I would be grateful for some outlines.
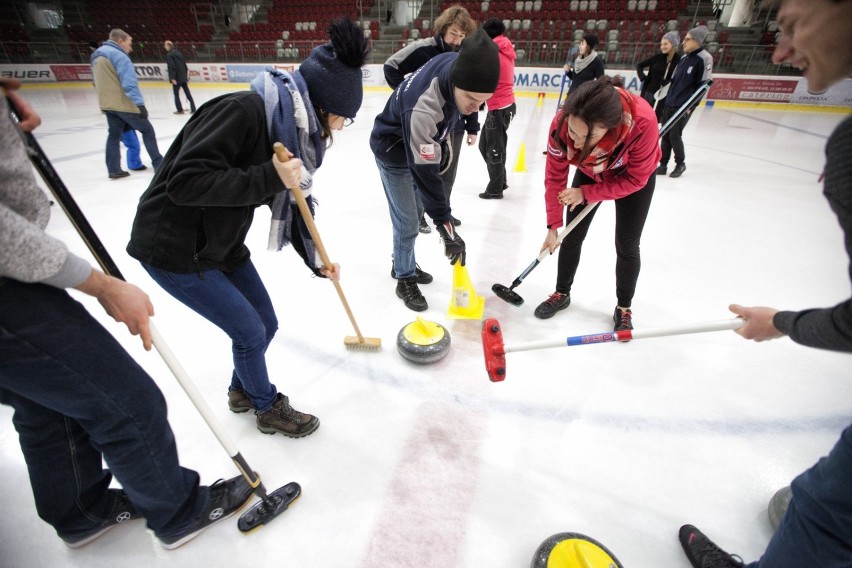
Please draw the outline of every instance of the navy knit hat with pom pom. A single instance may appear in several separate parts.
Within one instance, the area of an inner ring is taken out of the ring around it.
[[[362,30],[349,19],[343,18],[333,22],[329,29],[331,42],[314,48],[309,56],[300,66],[297,71],[305,80],[313,104],[326,112],[353,119],[363,102],[363,89],[361,68],[369,51],[367,43]]]

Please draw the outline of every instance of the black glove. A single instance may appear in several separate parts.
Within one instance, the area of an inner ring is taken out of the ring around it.
[[[138,108],[140,112],[140,116],[143,120],[148,118],[148,112],[145,106],[141,105],[142,106],[138,106]]]
[[[445,248],[445,256],[450,259],[450,263],[455,264],[460,258],[462,267],[466,261],[465,243],[455,231],[451,221],[437,225],[437,230],[441,238]]]

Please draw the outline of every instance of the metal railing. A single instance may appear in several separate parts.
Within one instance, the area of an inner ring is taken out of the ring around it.
[[[318,41],[274,41],[233,41],[181,44],[180,49],[188,62],[203,63],[298,63],[306,58],[313,47],[324,42]],[[786,65],[776,65],[771,62],[772,45],[738,45],[724,44],[711,51],[714,58],[714,71],[722,73],[741,73],[767,75],[800,75],[799,71]],[[85,42],[16,42],[0,41],[0,63],[88,63],[91,50]],[[529,40],[515,42],[518,59],[515,66],[562,67],[573,41],[553,41]],[[638,63],[657,52],[658,42],[620,44],[617,51],[600,51],[608,69],[634,69]],[[160,44],[150,43],[140,45],[135,43],[132,58],[135,63],[163,63],[166,56]],[[393,53],[404,44],[398,40],[373,40],[374,53]],[[381,64],[385,59],[373,57],[367,63]]]

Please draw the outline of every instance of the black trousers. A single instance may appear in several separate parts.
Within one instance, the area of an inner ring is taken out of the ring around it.
[[[642,189],[615,201],[615,207],[616,289],[618,305],[630,308],[641,268],[640,249],[640,241],[653,196],[656,176],[651,175],[647,183]],[[596,208],[564,238],[559,250],[556,291],[569,295],[580,260],[582,245],[597,210]],[[572,187],[593,184],[594,180],[578,170],[573,178]],[[573,212],[566,211],[566,225],[583,210],[576,207]]]
[[[692,113],[686,115],[677,122],[662,138],[661,146],[662,154],[660,165],[666,166],[674,150],[675,164],[685,164],[685,151],[682,137],[684,129]],[[677,112],[678,108],[672,107],[665,107],[659,118],[661,124],[664,124]]]
[[[490,194],[502,194],[507,185],[506,180],[506,163],[507,155],[508,129],[516,112],[516,106],[513,102],[509,107],[487,112],[479,143],[479,150],[485,161],[489,176],[489,182],[485,191]]]
[[[190,105],[190,110],[195,113],[196,107],[188,86],[188,83],[184,82],[182,83],[174,84],[172,85],[175,103],[177,111],[182,112],[183,110],[181,102],[179,95],[180,90],[182,89]]]

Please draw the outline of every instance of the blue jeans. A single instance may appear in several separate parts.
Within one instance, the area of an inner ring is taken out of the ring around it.
[[[111,111],[105,111],[108,125],[108,134],[106,146],[106,163],[109,175],[121,172],[120,153],[120,141],[126,125],[141,133],[146,150],[151,158],[154,169],[158,168],[163,158],[159,151],[153,126],[147,118],[142,118],[140,114]]]
[[[199,486],[198,473],[180,466],[173,434],[168,423],[165,399],[155,383],[105,329],[66,291],[42,284],[28,284],[0,278],[0,401],[14,409],[13,421],[27,465],[38,514],[64,538],[77,536],[104,524],[114,504],[107,490],[113,474],[156,535],[163,536],[178,532],[199,515],[208,497],[207,489]],[[110,470],[103,469],[102,460],[106,462]]]
[[[408,166],[399,167],[386,165],[376,160],[388,203],[393,229],[393,268],[395,276],[400,279],[415,277],[416,263],[414,249],[415,241],[419,233],[419,221],[423,215],[424,208]]]
[[[276,400],[277,388],[270,382],[264,354],[278,329],[278,321],[269,295],[251,260],[229,273],[218,270],[208,270],[201,273],[180,274],[161,270],[142,263],[147,272],[161,287],[178,300],[223,330],[231,338],[234,367],[231,380],[230,390],[244,390],[250,398],[255,409],[259,412],[267,411]]]
[[[141,160],[140,153],[140,146],[136,132],[128,127],[122,134],[121,141],[125,145],[126,149],[127,165],[128,169],[135,170],[141,169],[144,165]]]
[[[852,555],[852,424],[842,432],[840,439],[828,455],[822,458],[812,467],[794,479],[791,485],[792,498],[788,509],[760,561],[746,565],[750,568],[808,568],[812,567],[829,568],[849,568]]]

